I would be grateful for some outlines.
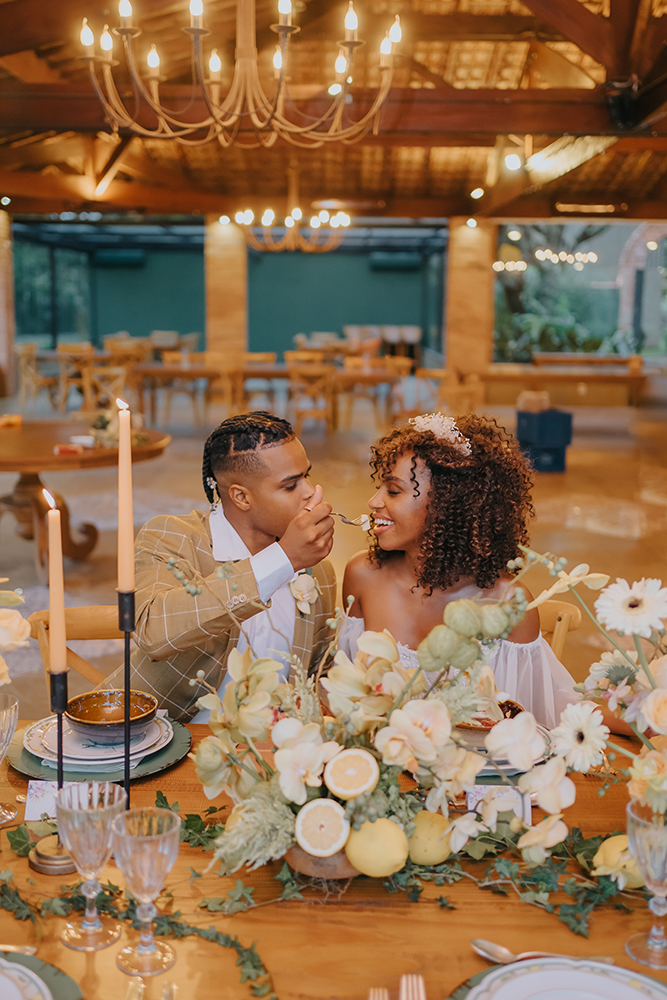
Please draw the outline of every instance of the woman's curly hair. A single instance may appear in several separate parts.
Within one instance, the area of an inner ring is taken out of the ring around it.
[[[373,478],[380,481],[390,473],[401,455],[412,455],[412,478],[417,496],[419,491],[415,473],[418,460],[422,460],[431,473],[431,480],[420,552],[420,565],[417,584],[430,594],[435,589],[446,589],[463,577],[472,577],[480,590],[494,586],[509,561],[520,555],[519,545],[528,543],[527,522],[534,514],[531,498],[532,483],[529,466],[516,441],[493,419],[467,414],[456,418],[456,425],[472,446],[469,455],[433,433],[406,426],[392,430],[372,447]],[[394,553],[383,551],[373,536],[369,555],[378,567],[391,558]]]

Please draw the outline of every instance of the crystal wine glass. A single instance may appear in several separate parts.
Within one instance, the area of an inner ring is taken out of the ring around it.
[[[667,939],[665,935],[663,919],[667,913],[667,827],[664,814],[654,813],[650,807],[633,799],[626,807],[628,838],[630,851],[648,888],[653,894],[648,906],[656,918],[650,932],[633,935],[625,944],[626,952],[638,962],[653,968],[667,969]]]
[[[0,694],[0,762],[2,762],[14,735],[18,719],[18,700],[13,696],[5,694]],[[18,810],[11,804],[0,802],[0,825],[9,822],[15,818]]]
[[[158,974],[170,968],[176,961],[175,951],[164,941],[156,942],[153,936],[152,922],[158,912],[153,901],[161,892],[165,878],[172,868],[178,855],[181,818],[171,810],[155,807],[129,809],[114,820],[113,826],[115,859],[126,880],[127,886],[138,902],[136,913],[142,924],[141,937],[137,946],[123,948],[117,958],[118,968],[130,975],[149,976]]]
[[[121,786],[108,782],[79,782],[61,789],[56,796],[56,818],[59,837],[71,856],[78,872],[85,879],[81,890],[87,902],[82,923],[68,923],[61,936],[61,941],[70,948],[82,951],[94,951],[107,947],[119,939],[122,927],[118,921],[98,915],[96,901],[100,888],[97,877],[109,860],[113,849],[111,826],[113,819],[125,809],[126,793]]]

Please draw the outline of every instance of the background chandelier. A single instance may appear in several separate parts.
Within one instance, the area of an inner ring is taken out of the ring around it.
[[[99,41],[101,55],[96,55],[94,34],[85,18],[80,35],[94,88],[104,108],[107,119],[114,129],[127,129],[144,138],[171,139],[187,145],[198,145],[217,139],[225,148],[237,141],[242,126],[254,133],[254,141],[245,145],[271,146],[279,136],[297,146],[319,146],[328,141],[351,142],[378,128],[380,110],[389,93],[393,75],[393,46],[402,38],[398,15],[380,44],[381,84],[369,110],[357,122],[350,122],[345,112],[355,49],[364,43],[358,39],[358,20],[351,0],[345,18],[345,33],[335,63],[335,82],[328,88],[333,100],[324,114],[304,124],[293,122],[285,112],[290,36],[301,29],[292,24],[292,0],[278,0],[279,21],[270,28],[279,35],[273,62],[275,82],[272,96],[265,95],[260,81],[256,43],[255,0],[237,0],[236,19],[236,59],[231,87],[224,99],[220,96],[222,62],[215,47],[210,54],[207,74],[205,70],[202,39],[211,33],[203,26],[203,0],[190,0],[190,26],[183,29],[191,38],[194,83],[208,113],[198,121],[190,121],[165,107],[159,99],[160,59],[154,44],[149,48],[146,76],[139,73],[134,42],[141,32],[132,22],[131,0],[119,0],[120,25],[112,33],[121,38],[134,92],[142,111],[133,116],[123,102],[114,82],[113,36],[106,24]]]
[[[291,163],[288,173],[288,193],[287,204],[291,211],[284,221],[285,233],[277,239],[273,227],[277,216],[271,208],[267,208],[262,215],[260,221],[263,231],[260,239],[253,230],[254,214],[251,209],[237,212],[234,221],[242,227],[248,245],[257,250],[278,252],[300,250],[306,252],[324,253],[336,249],[342,242],[346,229],[351,223],[350,217],[341,211],[331,215],[326,209],[314,215],[306,222],[299,204],[299,192],[298,167]],[[232,219],[224,215],[219,218],[220,225],[229,225]],[[305,236],[301,228],[303,224],[309,231],[309,237]]]

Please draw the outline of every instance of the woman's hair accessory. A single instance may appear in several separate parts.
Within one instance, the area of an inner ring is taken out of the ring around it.
[[[424,414],[409,419],[408,423],[416,430],[420,432],[432,432],[436,438],[446,441],[463,455],[471,455],[471,444],[469,439],[464,436],[458,428],[454,419],[439,412]]]

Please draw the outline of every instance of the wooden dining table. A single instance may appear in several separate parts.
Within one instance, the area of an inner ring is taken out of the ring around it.
[[[547,950],[582,957],[611,955],[617,964],[667,982],[667,974],[639,965],[626,955],[623,944],[634,933],[648,930],[652,917],[642,898],[625,899],[634,908],[629,913],[607,906],[594,910],[588,939],[574,934],[555,915],[520,900],[512,890],[504,897],[481,890],[468,878],[441,888],[427,882],[419,902],[410,902],[404,892],[391,894],[379,880],[363,877],[317,890],[303,890],[304,899],[270,903],[279,896],[283,886],[275,879],[284,864],[281,859],[253,872],[243,871],[221,878],[214,867],[207,872],[212,853],[181,843],[178,859],[157,905],[164,913],[179,913],[190,924],[236,936],[245,947],[252,944],[271,975],[279,1000],[366,1000],[370,987],[386,987],[395,1000],[402,973],[422,973],[428,1000],[444,1000],[460,984],[489,965],[472,951],[469,940],[481,936],[514,950]],[[137,932],[124,927],[121,943],[90,955],[69,950],[58,941],[65,919],[52,915],[37,927],[0,909],[0,944],[34,944],[40,958],[64,970],[78,982],[87,1000],[125,1000],[129,979],[115,966],[120,946],[137,940]],[[250,983],[241,984],[234,951],[197,937],[170,939],[178,961],[169,972],[148,981],[144,1000],[159,1000],[165,981],[177,983],[180,1000],[250,1000]],[[586,836],[624,830],[627,793],[624,780],[599,797],[600,778],[574,775],[578,800],[564,815],[570,827],[578,826]],[[172,803],[177,801],[181,814],[202,813],[211,803],[204,797],[192,760],[186,759],[156,777],[132,782],[132,806],[154,805],[158,789]],[[12,870],[19,892],[34,902],[58,893],[59,883],[76,879],[39,875],[9,849],[6,837],[1,838],[0,868]],[[200,908],[203,898],[224,898],[239,879],[253,890],[253,900],[263,905],[229,916]],[[0,800],[12,801],[26,790],[26,779],[5,762],[0,767]],[[123,887],[123,876],[112,861],[100,879]],[[192,725],[195,746],[210,731],[206,726]],[[221,822],[232,806],[224,796],[213,803],[222,806]],[[444,894],[455,909],[441,908],[436,899]],[[624,764],[619,754],[615,767]]]
[[[41,476],[44,472],[78,470],[114,466],[118,463],[118,448],[100,446],[82,449],[79,453],[56,454],[53,449],[59,445],[68,446],[72,437],[89,433],[85,424],[62,421],[42,421],[24,420],[20,425],[0,428],[0,472],[15,472],[19,474],[11,494],[0,496],[0,513],[11,512],[17,520],[17,534],[28,540],[35,540],[35,562],[39,578],[46,583],[47,567],[47,548],[46,513],[48,508],[42,492],[44,487]],[[98,532],[94,524],[86,523],[77,528],[82,537],[79,541],[71,535],[69,513],[66,502],[60,494],[51,490],[62,517],[63,553],[68,557],[80,561],[88,556],[97,542]],[[132,446],[132,463],[142,462],[160,456],[171,441],[170,435],[146,429],[143,433],[146,443]]]

